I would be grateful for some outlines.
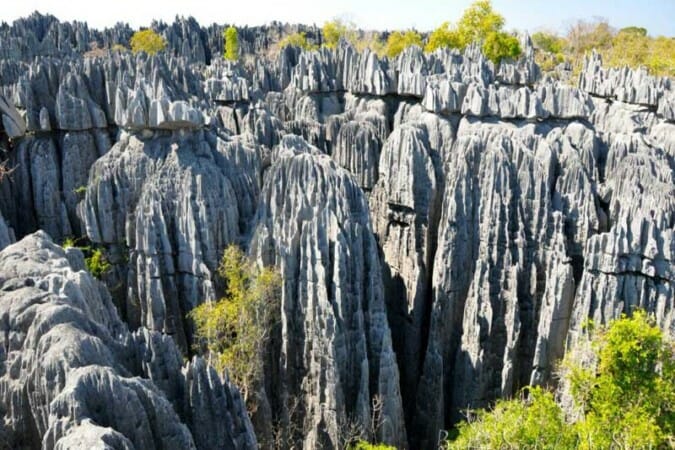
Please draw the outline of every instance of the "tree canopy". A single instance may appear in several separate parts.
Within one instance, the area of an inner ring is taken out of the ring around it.
[[[249,394],[256,390],[257,384],[262,380],[263,352],[279,319],[280,307],[279,303],[281,279],[278,273],[270,268],[260,268],[235,245],[231,245],[225,251],[217,273],[226,281],[227,288],[224,298],[214,302],[209,301],[197,306],[189,314],[195,325],[196,349],[206,350],[215,366],[221,372],[227,371],[234,382],[242,391],[247,402],[251,407],[252,398]]]
[[[224,50],[224,58],[231,61],[235,61],[239,59],[239,54],[238,31],[234,26],[230,26],[223,32],[225,52]]]
[[[143,30],[139,30],[133,34],[130,40],[131,51],[135,53],[144,52],[152,55],[164,50],[167,44],[166,40],[152,29],[147,29]]]
[[[414,30],[410,30],[405,32],[396,31],[390,34],[385,45],[385,54],[390,57],[396,57],[407,48],[414,45],[419,47],[423,47],[422,36]]]
[[[305,50],[313,50],[317,48],[316,46],[308,42],[305,32],[296,32],[288,35],[283,38],[279,43],[279,48],[283,48],[287,46],[292,46],[299,47]]]
[[[449,22],[445,22],[430,34],[425,50],[428,52],[432,52],[439,48],[454,48],[462,50],[467,46],[475,42],[480,44],[483,52],[489,59],[496,63],[500,62],[505,58],[517,58],[521,53],[520,43],[517,38],[503,31],[505,18],[494,10],[490,0],[477,0],[466,9],[456,25],[452,26]]]
[[[591,340],[580,343],[562,362],[562,385],[567,386],[573,401],[574,412],[567,415],[555,400],[553,394],[540,387],[529,388],[519,399],[499,400],[491,411],[481,410],[470,415],[470,420],[459,425],[457,439],[448,443],[448,449],[483,448],[523,449],[548,448],[554,449],[671,448],[675,443],[675,360],[674,343],[666,338],[661,330],[642,311],[636,311],[632,317],[623,316],[606,327],[590,331]]]

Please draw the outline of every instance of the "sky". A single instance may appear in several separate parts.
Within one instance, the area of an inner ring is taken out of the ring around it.
[[[153,18],[171,22],[176,15],[193,16],[203,25],[214,23],[233,23],[237,25],[258,25],[275,21],[321,25],[325,21],[338,17],[347,18],[361,28],[383,30],[415,28],[420,31],[430,31],[445,21],[456,21],[472,0],[248,0],[160,0],[147,1],[133,0],[90,1],[72,0],[4,0],[0,10],[0,22],[11,22],[36,10],[44,14],[51,13],[63,21],[79,20],[88,22],[91,27],[100,28],[119,22],[127,22],[135,28],[149,25]],[[675,36],[675,0],[493,0],[493,7],[505,17],[507,29],[526,30],[532,32],[542,29],[563,32],[576,20],[603,16],[613,27],[640,26],[647,28],[650,35]]]

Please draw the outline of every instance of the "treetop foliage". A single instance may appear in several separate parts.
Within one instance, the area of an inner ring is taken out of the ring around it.
[[[455,48],[462,51],[470,44],[476,42],[482,45],[482,50],[486,57],[496,63],[500,63],[503,58],[517,58],[522,52],[518,38],[502,31],[505,21],[503,16],[493,10],[490,0],[477,0],[464,11],[456,26],[452,26],[449,22],[445,22],[430,34],[425,50],[428,52],[432,52],[439,48]]]
[[[238,31],[234,26],[230,26],[223,32],[224,44],[225,49],[224,52],[224,58],[231,61],[235,61],[239,59],[239,54]]]
[[[225,296],[220,300],[213,302],[206,302],[193,309],[189,314],[195,325],[196,350],[207,350],[213,364],[221,373],[227,372],[236,385],[240,388],[250,408],[255,410],[255,401],[250,394],[255,391],[262,378],[263,352],[279,319],[280,309],[279,305],[281,280],[280,275],[272,268],[260,268],[235,245],[231,245],[225,251],[218,272],[227,284]]]
[[[581,344],[566,357],[562,364],[561,385],[568,386],[577,414],[568,414],[568,418],[551,393],[540,387],[528,388],[526,396],[511,400],[498,400],[492,411],[479,411],[470,415],[469,421],[458,425],[458,439],[448,443],[448,449],[470,448],[531,449],[625,449],[672,448],[675,443],[675,343],[666,339],[661,330],[641,311],[636,311],[632,317],[623,316],[606,327],[591,331],[591,338],[587,345]]]
[[[395,31],[389,35],[385,48],[385,53],[387,56],[392,58],[397,56],[407,48],[414,45],[419,47],[423,47],[422,37],[419,33],[413,30],[410,30],[405,32]]]
[[[143,52],[152,55],[164,50],[168,44],[165,39],[152,29],[146,29],[144,30],[139,30],[133,34],[130,40],[130,46],[133,53]]]
[[[305,50],[311,51],[317,49],[317,46],[312,44],[308,42],[305,32],[295,32],[284,37],[279,43],[279,48],[283,48],[289,46],[299,47]]]

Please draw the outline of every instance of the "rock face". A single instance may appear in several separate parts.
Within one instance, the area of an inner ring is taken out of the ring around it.
[[[1,293],[0,298],[3,338],[0,356],[0,409],[3,414],[3,448],[177,448],[256,448],[256,441],[237,389],[221,383],[214,371],[197,358],[182,368],[182,359],[174,343],[162,335],[143,329],[131,334],[118,316],[105,287],[82,269],[82,254],[75,249],[64,250],[53,243],[44,232],[37,232],[0,252]],[[217,421],[223,424],[210,436],[221,437],[217,441],[204,436],[204,431]]]
[[[280,357],[275,371],[278,375],[268,380],[270,404],[276,405],[274,414],[297,425],[305,448],[340,448],[345,441],[349,420],[368,433],[372,412],[372,401],[377,397],[382,400],[381,415],[382,425],[377,431],[377,439],[399,447],[407,445],[396,363],[387,319],[376,244],[372,233],[366,200],[353,178],[331,160],[306,144],[293,148],[283,143],[264,185],[251,252],[264,262],[278,266],[283,277]],[[291,402],[297,398],[304,417],[293,416]]]
[[[114,251],[128,253],[128,261],[118,264],[129,282],[121,308],[131,326],[143,326],[172,335],[184,351],[189,347],[191,330],[184,317],[197,303],[216,298],[212,275],[226,246],[236,240],[252,219],[260,185],[261,160],[256,150],[217,134],[201,132],[183,134],[164,131],[147,139],[134,135],[123,136],[111,150],[94,164],[89,185],[79,211],[90,239]]]
[[[191,17],[151,24],[168,42],[167,52],[153,56],[107,51],[113,44],[126,44],[134,30],[124,24],[102,31],[36,14],[0,28],[0,160],[10,172],[0,181],[0,247],[10,246],[0,258],[0,323],[11,337],[0,352],[0,412],[6,416],[0,435],[17,448],[120,447],[248,448],[255,445],[239,394],[199,358],[190,360],[192,326],[185,315],[196,305],[220,295],[225,286],[213,275],[226,244],[238,243],[262,264],[276,267],[283,276],[281,323],[265,356],[265,381],[254,420],[261,446],[339,448],[356,436],[384,441],[401,448],[437,449],[439,432],[453,425],[467,408],[482,407],[529,384],[553,385],[555,362],[582,337],[586,318],[602,323],[641,307],[654,314],[659,325],[673,336],[675,193],[675,92],[671,79],[654,77],[642,70],[604,68],[599,54],[588,56],[576,87],[541,78],[530,39],[522,37],[523,57],[495,65],[473,44],[461,52],[441,48],[430,55],[413,46],[392,59],[340,42],[337,48],[308,51],[289,46],[272,51],[281,37],[297,30],[319,45],[324,38],[316,27],[274,25],[239,29],[242,62],[222,61],[222,25],[202,27]],[[60,242],[71,236],[102,250],[113,268],[103,275],[108,291],[85,274],[82,255],[53,246],[43,232]],[[124,400],[136,405],[133,418],[123,417],[103,405],[121,405]]]

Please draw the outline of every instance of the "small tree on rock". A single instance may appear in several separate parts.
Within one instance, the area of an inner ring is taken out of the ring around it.
[[[165,39],[152,29],[146,29],[135,32],[130,41],[131,50],[135,53],[142,52],[152,55],[164,50],[167,44]]]
[[[203,303],[192,310],[189,314],[195,325],[196,348],[200,350],[206,349],[214,366],[222,373],[227,372],[236,385],[240,388],[251,411],[255,410],[255,400],[253,395],[262,379],[263,352],[269,341],[273,329],[279,321],[280,307],[279,303],[281,280],[280,275],[271,268],[260,268],[235,245],[231,245],[226,249],[217,273],[225,280],[227,287],[225,296],[217,301]]]
[[[239,56],[238,31],[234,26],[230,26],[223,32],[225,52],[224,50],[224,58],[231,61],[237,61]]]

